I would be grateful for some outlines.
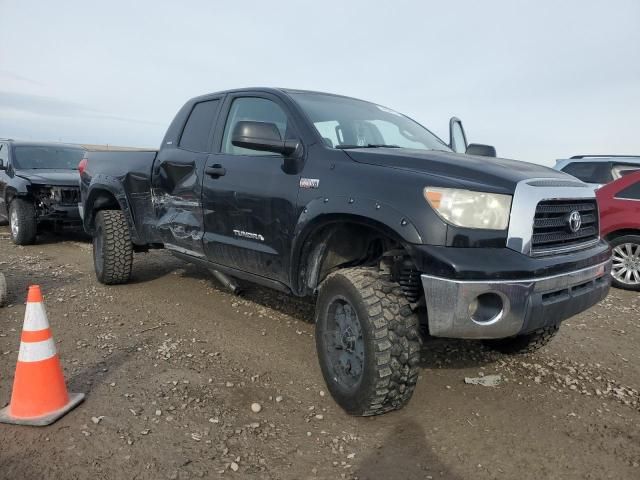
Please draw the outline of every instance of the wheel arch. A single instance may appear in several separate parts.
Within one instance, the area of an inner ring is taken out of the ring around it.
[[[605,240],[610,241],[611,241],[615,238],[622,236],[629,235],[640,235],[640,228],[624,228],[626,229],[621,229],[610,232],[604,236]]]
[[[122,210],[127,221],[132,239],[137,239],[138,236],[135,224],[132,217],[132,213],[125,195],[121,194],[117,189],[105,184],[93,185],[88,194],[86,201],[83,202],[84,210],[84,216],[83,223],[85,231],[90,234],[93,234],[95,230],[95,221],[97,213],[101,210]]]
[[[8,212],[8,207],[11,202],[16,198],[24,198],[26,199],[31,198],[29,191],[19,192],[16,188],[11,186],[7,186],[5,193],[5,204]]]
[[[362,265],[379,257],[388,250],[394,248],[404,248],[409,242],[390,226],[378,220],[356,214],[344,213],[328,213],[319,215],[307,223],[302,231],[296,236],[292,256],[291,268],[292,290],[302,296],[313,294],[322,280],[338,267]]]

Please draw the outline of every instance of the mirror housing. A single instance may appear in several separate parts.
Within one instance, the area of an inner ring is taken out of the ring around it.
[[[474,144],[469,144],[467,148],[465,153],[469,155],[483,156],[488,157],[496,157],[497,155],[495,147],[488,145],[481,144],[477,144],[473,143]]]
[[[450,118],[449,125],[449,135],[450,139],[449,146],[453,151],[457,153],[461,153],[465,152],[468,146],[466,134],[464,128],[460,119],[454,116]]]
[[[277,127],[274,123],[251,121],[239,121],[236,124],[232,133],[232,139],[231,143],[235,146],[253,150],[264,151],[282,154],[286,156],[290,155],[296,151],[300,144],[299,140],[282,140],[280,133]]]

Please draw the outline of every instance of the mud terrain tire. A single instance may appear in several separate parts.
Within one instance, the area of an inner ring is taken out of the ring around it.
[[[93,254],[96,277],[100,283],[110,285],[127,283],[130,279],[133,260],[133,247],[130,236],[129,229],[124,213],[120,210],[101,210],[96,214],[95,231],[93,239]]]
[[[397,284],[387,280],[374,268],[355,267],[343,269],[329,275],[320,286],[316,308],[316,343],[321,369],[328,388],[334,399],[347,413],[358,416],[371,416],[402,408],[409,401],[414,391],[418,375],[422,340],[419,333],[419,321]]]
[[[484,344],[488,347],[501,353],[508,354],[521,354],[532,353],[547,345],[555,336],[559,330],[559,325],[547,327],[536,330],[528,334],[503,339],[493,340],[485,340]]]

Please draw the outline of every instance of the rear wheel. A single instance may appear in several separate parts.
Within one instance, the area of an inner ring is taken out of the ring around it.
[[[340,270],[330,275],[320,286],[316,309],[316,343],[321,369],[329,390],[336,402],[349,414],[363,416],[376,415],[403,407],[412,396],[418,376],[421,343],[417,316],[411,309],[399,286],[384,279],[376,269],[357,267]]]
[[[130,278],[133,260],[133,247],[126,218],[121,210],[103,210],[96,213],[95,232],[93,239],[93,250],[94,266],[97,278],[101,283],[109,285],[127,283]]]
[[[613,262],[612,269],[612,284],[617,288],[636,291],[640,291],[640,235],[624,235],[616,238],[609,242],[612,248],[612,258]]]
[[[492,340],[484,340],[484,344],[490,348],[505,354],[517,354],[532,353],[547,345],[555,336],[559,330],[559,326],[555,325],[550,327],[541,328],[530,333],[509,338]]]
[[[36,239],[37,229],[35,208],[32,202],[20,198],[16,198],[9,204],[9,218],[11,237],[13,242],[18,245],[26,245],[33,244]]]

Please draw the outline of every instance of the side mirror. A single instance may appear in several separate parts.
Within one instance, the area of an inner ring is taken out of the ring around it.
[[[282,140],[280,133],[277,127],[274,123],[251,121],[238,121],[235,126],[232,133],[232,139],[231,143],[235,146],[253,150],[264,151],[289,155],[295,152],[299,146],[299,140]]]
[[[467,140],[465,132],[461,120],[456,117],[451,117],[449,124],[449,132],[450,140],[449,145],[452,150],[457,153],[464,153],[467,149]]]
[[[477,144],[469,144],[467,148],[465,153],[469,155],[483,156],[490,157],[496,157],[497,155],[495,147],[489,145]]]

